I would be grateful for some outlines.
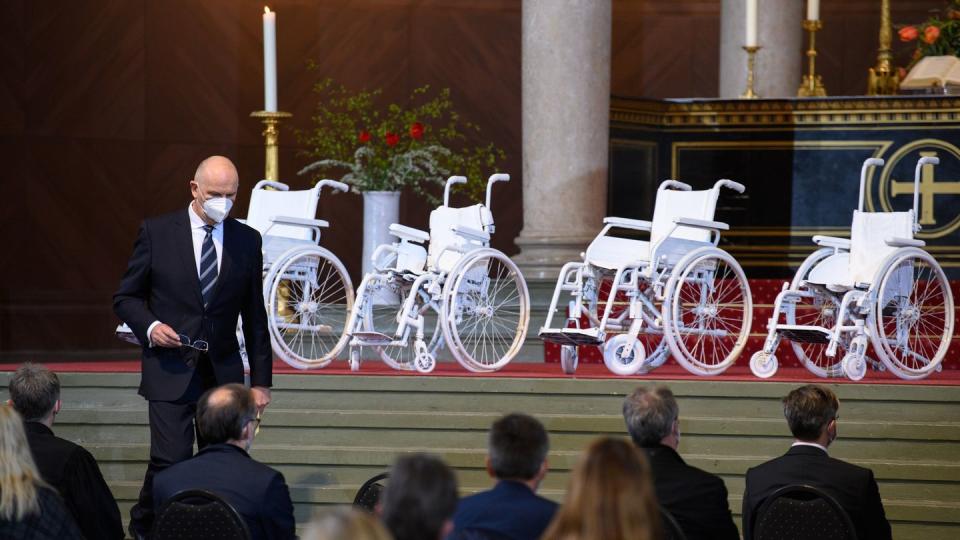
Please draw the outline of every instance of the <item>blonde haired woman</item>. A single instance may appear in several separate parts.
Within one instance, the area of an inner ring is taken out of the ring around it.
[[[325,510],[314,517],[301,540],[391,540],[390,534],[374,515],[350,506],[340,506]]]
[[[651,470],[646,457],[634,445],[622,440],[610,438],[602,438],[593,442],[575,467],[568,486],[566,498],[541,540],[654,540],[662,537],[658,507],[652,482]]]
[[[29,449],[22,421],[18,414],[9,406],[0,404],[0,538],[29,538],[33,540],[83,540],[81,533],[58,494],[41,479]]]

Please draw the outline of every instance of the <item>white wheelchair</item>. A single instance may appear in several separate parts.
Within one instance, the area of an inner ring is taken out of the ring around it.
[[[449,208],[449,192],[452,185],[467,182],[463,176],[450,177],[446,182],[443,205],[432,211],[429,222],[430,233],[393,223],[389,230],[399,241],[379,246],[371,257],[375,270],[364,277],[357,291],[357,299],[348,324],[351,337],[349,358],[351,369],[359,370],[363,347],[372,347],[378,357],[393,369],[429,372],[435,368],[438,353],[446,344],[457,361],[468,370],[475,372],[493,372],[505,366],[519,351],[525,339],[529,318],[529,295],[526,283],[515,263],[503,253],[489,247],[490,236],[494,231],[494,220],[489,207],[493,183],[510,180],[508,174],[495,174],[488,178],[485,203],[462,208]],[[429,240],[429,251],[423,247]]]
[[[564,373],[574,374],[578,363],[577,347],[581,345],[603,346],[604,364],[617,375],[644,373],[663,364],[669,353],[687,370],[698,375],[717,375],[733,364],[745,345],[751,326],[752,298],[744,272],[735,259],[717,246],[721,231],[728,230],[728,225],[713,220],[721,187],[744,193],[744,185],[723,178],[710,189],[695,191],[688,184],[668,179],[658,187],[653,222],[613,217],[604,218],[605,226],[583,254],[583,262],[569,262],[561,269],[544,326],[538,335],[545,341],[561,345],[561,362]],[[554,327],[552,323],[562,294],[570,294],[563,326]],[[649,233],[649,241],[610,234],[614,230],[636,235],[637,231]]]
[[[333,253],[319,245],[321,229],[329,226],[329,222],[315,218],[320,191],[326,186],[345,193],[349,189],[346,184],[331,180],[322,180],[309,190],[291,191],[285,183],[262,180],[253,188],[246,224],[261,232],[263,240],[263,290],[273,351],[283,361],[298,369],[322,368],[329,364],[347,344],[346,323],[354,302],[354,292],[350,278],[343,264]],[[238,328],[238,336],[243,351],[243,334]]]
[[[755,353],[750,360],[750,368],[757,377],[769,378],[777,371],[778,361],[775,354],[781,339],[788,339],[796,356],[808,370],[821,377],[847,377],[853,380],[863,379],[869,363],[877,369],[888,368],[902,379],[921,379],[942,368],[941,363],[948,349],[954,328],[954,305],[949,283],[942,269],[933,257],[922,249],[925,243],[913,237],[920,229],[917,219],[921,167],[940,163],[936,157],[921,157],[916,166],[913,209],[905,212],[863,212],[866,176],[870,167],[884,165],[883,159],[869,158],[862,165],[858,209],[854,211],[850,239],[814,236],[813,241],[821,247],[804,260],[793,279],[777,296],[763,349]],[[882,364],[867,356],[868,338]]]

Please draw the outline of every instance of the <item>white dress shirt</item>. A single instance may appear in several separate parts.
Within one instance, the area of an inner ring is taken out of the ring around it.
[[[192,201],[188,206],[188,214],[190,223],[196,272],[199,278],[200,271],[201,252],[206,233],[203,227],[208,224],[195,212]],[[218,276],[221,268],[223,248],[223,222],[214,224],[212,234],[213,240],[216,251]],[[147,335],[150,347],[154,346],[152,340],[152,330],[162,322],[158,320],[153,322],[148,328]],[[195,339],[195,335],[190,337]]]
[[[800,446],[809,446],[818,448],[822,450],[826,453],[829,453],[826,447],[816,443],[800,441],[796,441],[792,443],[791,447]]]

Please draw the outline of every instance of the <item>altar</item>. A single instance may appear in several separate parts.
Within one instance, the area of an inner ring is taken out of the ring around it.
[[[918,234],[952,279],[960,278],[960,141],[960,98],[953,96],[863,97],[736,100],[704,99],[652,100],[614,97],[611,101],[608,215],[646,219],[651,217],[657,187],[661,181],[670,177],[704,189],[720,178],[730,178],[747,186],[745,194],[725,193],[718,203],[717,218],[731,225],[720,244],[738,259],[751,278],[788,277],[813,247],[811,235],[848,236],[852,212],[858,205],[860,168],[866,157],[882,158],[887,162],[867,175],[864,208],[869,211],[905,211],[913,206],[914,167],[920,156],[937,156],[940,166],[923,166],[919,210],[922,231]]]

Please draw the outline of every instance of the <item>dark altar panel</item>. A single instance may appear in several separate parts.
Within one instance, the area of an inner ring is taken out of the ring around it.
[[[942,164],[925,169],[920,208],[922,230],[919,235],[953,278],[960,277],[960,152],[960,98],[897,97],[784,100],[614,100],[611,127],[611,166],[608,207],[611,215],[649,219],[652,214],[657,185],[668,176],[704,189],[720,178],[731,178],[748,186],[745,195],[724,191],[718,207],[718,218],[731,224],[731,230],[723,235],[723,244],[748,270],[750,277],[788,277],[814,246],[809,238],[815,234],[848,236],[852,212],[858,205],[860,166],[868,156],[886,159],[886,166],[871,171],[865,189],[865,209],[873,211],[907,210],[912,207],[914,166],[920,155],[937,155]]]

